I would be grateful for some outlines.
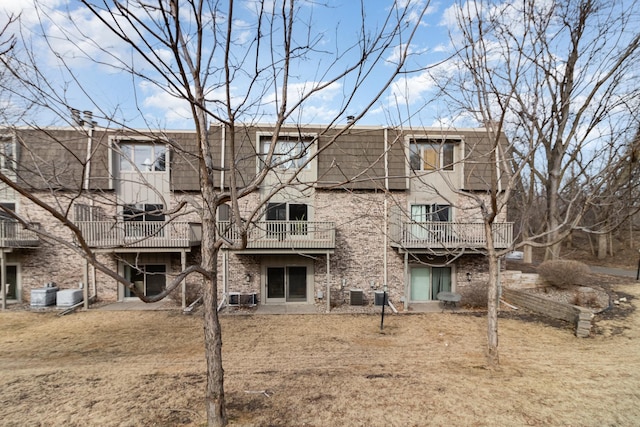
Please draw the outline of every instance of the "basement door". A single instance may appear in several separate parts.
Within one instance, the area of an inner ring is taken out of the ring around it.
[[[437,294],[444,291],[450,292],[452,289],[452,274],[451,267],[416,267],[411,269],[411,285],[410,294],[412,302],[423,302],[436,300]]]
[[[431,285],[430,274],[430,268],[411,268],[411,289],[410,294],[412,302],[425,302],[431,300],[430,283]]]
[[[307,302],[307,267],[301,266],[289,266],[285,267],[267,267],[266,285],[267,297],[265,303],[271,303],[298,302]]]
[[[152,296],[160,294],[166,288],[166,265],[162,264],[147,264],[143,265],[139,265],[136,269],[127,265],[125,268],[125,278],[131,281],[142,294],[146,296]],[[132,298],[137,299],[136,295],[128,288],[124,286],[124,298],[127,299]]]

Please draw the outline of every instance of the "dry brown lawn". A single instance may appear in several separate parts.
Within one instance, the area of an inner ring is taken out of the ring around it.
[[[512,318],[500,319],[501,370],[485,370],[486,317],[455,313],[396,315],[386,317],[384,333],[379,332],[379,315],[323,315],[223,316],[226,397],[231,426],[417,426],[432,425],[485,426],[560,425],[583,426],[631,426],[640,424],[640,312],[630,310],[628,317],[612,316],[598,320],[597,335],[586,339],[575,338],[572,329]],[[204,424],[203,388],[205,382],[201,316],[186,316],[176,312],[110,312],[93,310],[60,317],[53,313],[9,311],[0,313],[0,426],[164,426]],[[640,298],[640,284],[619,285],[618,290]],[[640,299],[621,304],[628,309]]]

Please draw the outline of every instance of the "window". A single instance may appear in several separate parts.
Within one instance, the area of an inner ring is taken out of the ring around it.
[[[429,171],[438,170],[453,171],[454,167],[454,146],[461,141],[457,140],[418,139],[417,139],[410,140],[410,166],[413,171]]]
[[[451,208],[449,205],[429,204],[423,205],[411,205],[411,219],[412,223],[409,225],[407,238],[428,244],[443,244],[449,241],[451,236],[450,224],[445,224],[451,221]]]
[[[0,237],[10,239],[15,238],[18,232],[18,227],[23,228],[18,223],[16,219],[11,215],[11,212],[15,212],[16,207],[15,203],[11,202],[0,202]]]
[[[162,204],[149,204],[137,205],[131,204],[123,206],[123,218],[125,222],[124,226],[125,236],[130,237],[164,237],[164,222],[165,218]]]
[[[1,276],[1,271],[0,274],[0,280],[4,282],[6,286],[7,300],[15,300],[19,299],[18,296],[18,273],[17,275],[18,269],[17,265],[5,265],[7,277],[5,281]]]
[[[218,206],[218,220],[221,221],[230,221],[230,206],[227,204],[223,204]]]
[[[415,222],[446,222],[451,221],[451,207],[448,205],[429,204],[425,205],[411,205],[411,220]]]
[[[166,146],[162,144],[124,142],[119,144],[121,153],[120,160],[120,171],[126,171],[154,172],[166,170],[167,150]]]
[[[412,302],[423,302],[436,300],[439,292],[452,292],[452,272],[451,267],[415,267],[411,269],[410,297]]]
[[[160,294],[166,287],[166,266],[162,264],[148,264],[144,265],[133,266],[125,265],[125,276],[129,281],[133,283],[137,291],[145,296],[152,296]],[[125,298],[135,297],[136,295],[128,288],[126,286],[124,294]]]
[[[267,302],[277,302],[281,301],[290,302],[306,302],[307,298],[307,268],[303,266],[287,266],[285,267],[268,267],[266,277]]]
[[[0,168],[6,170],[13,170],[15,165],[15,157],[16,159],[15,150],[15,144],[13,136],[8,135],[0,136]]]
[[[106,220],[106,216],[103,211],[102,207],[83,204],[75,204],[74,209],[75,221],[102,221]]]
[[[15,221],[15,219],[11,214],[10,212],[15,212],[16,208],[16,204],[13,202],[0,202],[0,220],[5,221]]]
[[[163,206],[162,204],[141,204],[139,205],[133,204],[124,205],[123,210],[123,216],[125,221],[164,221]]]
[[[280,203],[269,203],[266,212],[266,218],[267,222],[275,222],[267,225],[267,237],[274,238],[284,239],[287,234],[294,235],[306,235],[308,231],[308,208],[306,204]]]
[[[271,166],[276,169],[287,170],[292,170],[301,169],[309,159],[312,138],[308,138],[290,137],[282,134],[277,140],[272,159]],[[263,161],[263,165],[266,165],[266,158],[270,149],[272,138],[269,136],[262,136],[260,140]],[[310,169],[309,164],[306,164],[305,169]]]

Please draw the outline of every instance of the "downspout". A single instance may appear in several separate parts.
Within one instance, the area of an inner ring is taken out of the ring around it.
[[[388,127],[384,127],[384,168],[385,174],[384,181],[385,185],[384,202],[384,217],[383,250],[383,283],[384,289],[388,289],[388,253],[387,249],[388,245],[388,232],[389,228],[388,209],[389,176],[388,141]]]
[[[9,280],[6,280],[6,269],[5,254],[4,250],[0,250],[0,270],[2,275],[1,280],[2,278],[2,283],[0,283],[0,287],[2,300],[2,305],[1,307],[3,311],[6,310],[7,302],[7,294],[8,296],[7,287],[5,284]],[[16,291],[17,294],[17,288]]]
[[[86,173],[84,183],[84,189],[88,191],[90,190],[90,183],[91,163],[92,151],[93,131],[94,125],[92,121],[92,113],[88,111],[85,111],[85,123],[88,128],[87,153],[86,158]],[[92,205],[93,203],[93,199],[91,199]]]
[[[93,120],[93,113],[90,111],[84,111],[84,125],[87,129],[87,142],[86,165],[85,169],[86,173],[84,183],[84,189],[88,194],[90,191],[90,184],[91,164],[93,145],[93,132],[96,123]],[[88,310],[90,301],[97,299],[96,269],[93,265],[89,266],[88,261],[85,266],[84,278],[85,282],[83,288],[84,300],[84,308]],[[89,298],[89,268],[91,268],[92,274],[92,296]],[[90,196],[90,206],[94,208],[95,204],[94,198]]]
[[[224,124],[221,124],[221,161],[220,190],[224,192],[225,171],[225,167],[224,169],[226,158],[226,149],[225,151],[226,145],[226,128]]]
[[[498,194],[502,192],[501,172],[500,167],[500,156],[499,143],[499,139],[495,147],[496,165],[497,189]]]
[[[223,192],[224,191],[225,173],[226,151],[226,127],[224,124],[220,124],[221,130],[221,158],[220,187],[220,191]],[[228,294],[228,251],[223,251],[223,296],[222,301]]]

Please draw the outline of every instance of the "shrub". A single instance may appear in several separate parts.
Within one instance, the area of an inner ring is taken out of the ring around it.
[[[488,287],[486,284],[478,285],[480,284],[470,287],[464,291],[462,303],[466,306],[470,308],[487,308]]]
[[[198,283],[189,283],[186,287],[185,298],[187,306],[195,301],[203,295],[202,285]],[[176,288],[180,290],[180,287]]]
[[[582,262],[570,260],[553,260],[546,261],[539,265],[537,269],[541,279],[555,287],[562,288],[569,288],[578,285],[582,285],[585,281],[590,272],[589,267]]]

